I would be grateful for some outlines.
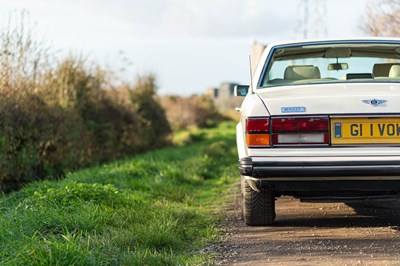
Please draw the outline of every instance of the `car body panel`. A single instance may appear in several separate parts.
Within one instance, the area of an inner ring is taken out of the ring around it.
[[[241,119],[236,129],[236,135],[239,158],[243,158],[249,155],[248,150],[245,144],[245,132],[243,131],[245,123],[246,117],[252,116],[259,117],[269,117],[270,115],[263,102],[260,97],[256,94],[249,94],[244,100],[240,109],[241,115]]]
[[[393,78],[389,81],[384,79],[372,79],[338,80],[318,82],[307,84],[299,84],[295,83],[264,87],[259,87],[262,80],[269,70],[270,62],[273,58],[272,54],[279,48],[296,47],[303,45],[326,45],[328,50],[330,45],[347,46],[352,48],[376,43],[383,47],[388,46],[397,47],[393,53],[399,53],[400,59],[400,39],[369,38],[369,39],[308,41],[292,43],[280,43],[267,46],[253,75],[252,86],[241,107],[241,118],[237,128],[237,137],[239,160],[239,166],[241,173],[253,188],[279,189],[279,194],[295,195],[297,191],[308,191],[307,196],[312,195],[313,190],[324,191],[335,191],[330,184],[338,184],[338,191],[349,190],[350,194],[358,188],[363,191],[370,190],[375,192],[379,191],[383,193],[396,192],[400,192],[400,141],[384,143],[375,142],[365,143],[350,142],[345,144],[338,142],[332,144],[333,124],[329,124],[329,133],[331,137],[326,145],[307,145],[301,144],[275,145],[271,139],[272,145],[264,147],[247,147],[246,142],[246,119],[263,118],[272,120],[276,118],[317,117],[321,116],[329,118],[329,121],[340,121],[334,119],[351,117],[363,121],[367,118],[373,119],[382,117],[388,121],[395,117],[400,117],[400,80]],[[351,185],[351,189],[345,187],[347,181],[354,181]],[[313,182],[309,187],[308,181]],[[371,54],[375,55],[376,49]]]
[[[400,100],[400,84],[381,83],[377,84],[366,83],[346,84],[339,84],[304,85],[277,87],[259,90],[257,92],[272,115],[291,115],[326,114],[339,114],[343,115],[354,114],[371,114],[394,113],[399,112]],[[296,107],[303,106],[305,111],[300,113],[298,112],[282,112],[282,107]],[[385,100],[385,102],[376,106],[364,102],[362,101],[372,99]]]

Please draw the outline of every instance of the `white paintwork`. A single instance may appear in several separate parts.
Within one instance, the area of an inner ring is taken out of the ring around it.
[[[296,115],[321,114],[355,114],[365,113],[369,114],[386,113],[395,113],[400,111],[400,83],[335,83],[331,84],[294,85],[261,89],[257,90],[257,94],[262,98],[269,111],[273,115],[288,115],[292,114]],[[306,112],[300,113],[281,113],[281,107],[294,107],[297,106],[305,106]],[[362,101],[369,99],[380,99],[388,101],[375,107]]]
[[[400,147],[380,146],[378,147],[346,147],[334,148],[330,147],[308,148],[295,148],[290,149],[284,148],[256,149],[251,149],[249,155],[256,157],[275,157],[280,158],[283,160],[289,158],[299,158],[303,157],[310,158],[310,157],[319,158],[324,161],[326,156],[331,158],[336,157],[340,160],[346,157],[351,158],[351,160],[356,160],[353,158],[367,158],[371,156],[375,158],[391,157],[393,158],[398,156],[400,160]]]
[[[249,150],[245,144],[245,134],[244,129],[245,125],[245,121],[247,117],[269,117],[270,115],[260,97],[256,94],[248,94],[244,100],[240,109],[241,116],[241,120],[237,126],[236,135],[238,152],[239,158],[243,158],[249,156]]]
[[[379,82],[375,83],[343,82],[324,84],[296,85],[270,87],[266,88],[257,88],[264,64],[273,46],[289,43],[278,43],[267,46],[255,71],[252,85],[255,90],[247,95],[241,107],[241,121],[238,125],[237,130],[238,150],[239,158],[250,156],[255,160],[268,161],[274,160],[289,161],[340,161],[347,160],[372,161],[376,160],[383,161],[400,160],[400,147],[380,146],[367,146],[312,148],[278,148],[248,149],[245,144],[244,120],[248,117],[263,117],[285,115],[347,115],[356,114],[375,115],[392,113],[400,115],[400,83]],[[281,107],[297,107],[304,106],[307,111],[300,113],[281,113]],[[375,99],[386,100],[387,102],[375,107],[361,101],[368,99]],[[385,40],[396,41],[400,43],[400,39],[392,38],[372,38],[368,39],[353,39],[357,40]]]
[[[248,95],[247,95],[242,104],[241,111],[241,116],[242,118],[254,116],[259,116],[266,117],[270,116],[270,114],[266,108],[263,102],[259,96],[258,94],[250,94]]]
[[[236,127],[236,132],[237,132],[236,136],[236,140],[238,153],[239,158],[243,158],[246,157],[246,147],[245,142],[243,138],[244,134],[242,124],[240,123],[238,123]]]
[[[306,156],[292,157],[286,157],[279,158],[279,162],[297,162],[303,160],[307,157],[307,161],[317,162],[332,161],[351,162],[355,160],[354,156],[350,156],[346,155],[347,156],[329,156],[331,157],[325,156],[321,157],[319,156],[313,157],[309,156],[305,157]],[[398,155],[396,156],[376,156],[375,162],[376,161],[390,161],[399,160],[400,156]],[[254,157],[252,162],[256,162],[271,161],[273,157],[271,156],[266,156],[262,157]],[[371,157],[357,157],[357,161],[369,161]]]

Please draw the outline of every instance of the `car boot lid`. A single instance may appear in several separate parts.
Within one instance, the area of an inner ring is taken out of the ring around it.
[[[308,85],[286,86],[279,86],[271,88],[258,89],[257,93],[266,106],[271,115],[277,116],[281,115],[340,114],[368,114],[397,113],[400,105],[400,84],[381,83],[377,84],[366,83],[348,84],[326,84],[320,85],[316,84]]]

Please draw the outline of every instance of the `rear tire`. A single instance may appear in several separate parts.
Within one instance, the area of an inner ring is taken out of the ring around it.
[[[258,192],[254,190],[250,187],[242,175],[241,180],[241,197],[242,217],[244,221],[247,225],[254,226],[262,226],[271,225],[274,221],[276,216],[275,211],[275,199],[273,191],[262,191]]]

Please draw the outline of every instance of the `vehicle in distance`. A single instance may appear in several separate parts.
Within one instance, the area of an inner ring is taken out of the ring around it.
[[[396,197],[400,191],[400,39],[366,39],[313,41],[293,43],[278,43],[267,46],[254,73],[250,86],[238,85],[235,89],[235,95],[245,97],[240,109],[241,117],[236,129],[239,160],[239,169],[242,177],[241,184],[243,218],[247,225],[269,225],[275,221],[275,198],[285,195],[289,195],[305,200],[335,200],[344,201],[355,199]]]

